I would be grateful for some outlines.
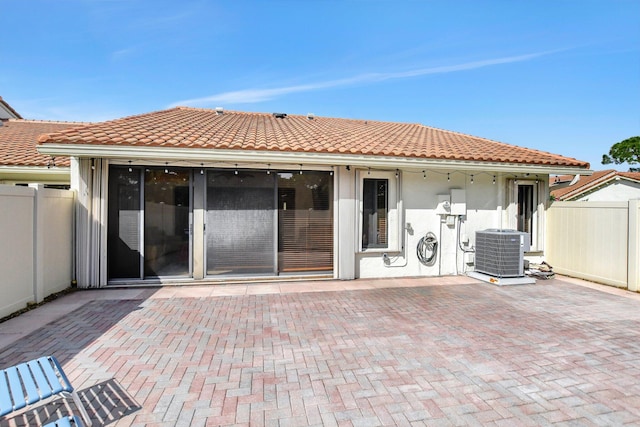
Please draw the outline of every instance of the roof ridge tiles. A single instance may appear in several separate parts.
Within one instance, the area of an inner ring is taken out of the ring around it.
[[[285,121],[288,118],[301,118],[310,123],[313,123],[315,119],[359,122],[364,125],[371,123],[387,124],[392,125],[401,125],[426,126],[422,124],[413,122],[396,122],[390,121],[369,119],[349,118],[337,117],[314,115],[311,121],[306,114],[286,113]],[[159,110],[153,112],[167,112],[173,110],[198,111],[212,113],[216,113],[216,110],[211,108],[184,106],[179,106],[181,105],[165,110]],[[222,116],[229,114],[264,116],[269,117],[273,116],[273,113],[265,112],[257,112],[233,110],[227,110],[225,109],[223,114],[219,114]]]

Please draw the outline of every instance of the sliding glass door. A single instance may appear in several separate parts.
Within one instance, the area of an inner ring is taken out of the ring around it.
[[[269,275],[317,272],[331,272],[333,268],[333,241],[332,176],[326,172],[309,171],[281,172],[258,170],[207,170],[206,219],[206,263],[208,276],[241,275]]]
[[[190,274],[190,179],[190,173],[184,170],[158,169],[145,169],[144,200],[144,277],[186,276]]]
[[[163,277],[187,277],[191,275],[191,245],[190,220],[191,214],[190,171],[182,169],[158,168],[148,168],[112,166],[110,170],[108,200],[108,236],[107,247],[109,280],[130,279],[141,279]]]
[[[111,167],[110,171],[108,191],[108,236],[107,240],[108,250],[108,279],[141,278],[142,272],[142,261],[141,232],[142,228],[141,193],[141,170]]]
[[[306,171],[302,174],[295,172],[284,172],[278,173],[277,185],[278,189],[278,269],[280,273],[311,272],[315,271],[320,272],[333,271],[333,228],[332,193],[332,176],[325,172],[312,172]]]
[[[207,174],[206,219],[206,239],[207,275],[269,275],[275,273],[275,229],[274,225],[275,217],[275,191],[273,175],[259,171],[245,170],[238,171],[230,170],[208,170]]]
[[[245,276],[272,276],[287,274],[331,273],[333,269],[333,177],[329,172],[219,169],[193,170],[185,168],[139,167],[112,165],[110,169],[108,197],[108,280],[118,282],[163,278]],[[192,237],[195,229],[198,242],[204,242],[194,250]],[[193,224],[194,199],[198,222]]]

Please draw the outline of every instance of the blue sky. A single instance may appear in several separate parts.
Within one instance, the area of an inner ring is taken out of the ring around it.
[[[261,0],[250,1],[78,0],[3,0],[0,10],[0,26],[3,30],[3,42],[0,46],[0,95],[26,119],[100,121],[183,105],[246,111],[273,112],[418,123],[551,152],[591,162],[593,170],[607,168],[599,163],[612,144],[640,133],[640,0],[537,0],[379,1]],[[626,171],[627,165],[613,166]]]

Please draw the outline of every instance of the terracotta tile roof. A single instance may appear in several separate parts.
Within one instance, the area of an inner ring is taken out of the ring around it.
[[[469,161],[479,161],[589,168],[589,163],[545,152],[515,146],[477,137],[415,124],[319,117],[310,119],[302,115],[288,115],[284,118],[276,118],[273,114],[237,112],[226,111],[218,115],[215,110],[184,107],[175,108],[144,114],[62,131],[41,137],[40,143],[85,144],[112,146],[201,148],[347,154]]]
[[[36,149],[39,136],[46,133],[57,132],[70,127],[79,125],[79,123],[61,122],[37,121],[17,119],[11,119],[6,121],[2,121],[0,128],[0,166],[47,166],[51,159],[49,155],[40,154]],[[66,157],[60,157],[55,159],[56,166],[69,166],[69,159]]]
[[[575,184],[553,190],[553,181],[552,179],[551,194],[556,200],[568,200],[607,182],[617,177],[621,177],[640,182],[640,172],[619,172],[612,169],[607,170],[595,171],[591,176],[580,176],[578,181]]]
[[[636,181],[640,182],[640,172],[618,172],[618,175],[625,178]]]

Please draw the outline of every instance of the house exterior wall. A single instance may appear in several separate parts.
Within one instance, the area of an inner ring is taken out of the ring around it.
[[[467,262],[472,255],[465,255],[465,251],[471,251],[475,243],[475,231],[491,228],[504,228],[502,207],[504,202],[504,192],[505,180],[498,178],[495,185],[491,174],[476,174],[472,185],[469,175],[457,173],[429,173],[425,179],[422,172],[403,172],[401,178],[401,204],[400,223],[403,230],[400,251],[387,253],[389,261],[385,262],[383,255],[384,251],[364,251],[356,254],[357,274],[361,278],[416,276],[431,276],[460,274],[473,270],[473,264]],[[456,195],[464,195],[466,206],[465,215],[441,215],[436,212],[440,195],[451,197],[452,190],[459,190]],[[429,232],[435,234],[438,242],[437,262],[430,266],[421,263],[416,254],[419,240]]]
[[[640,183],[619,179],[620,180],[615,180],[605,186],[598,188],[592,192],[585,193],[574,200],[578,201],[607,202],[624,201],[635,199],[640,199]]]
[[[356,278],[356,268],[354,255],[356,248],[356,223],[357,201],[355,179],[355,170],[347,170],[344,166],[336,169],[334,176],[335,189],[334,193],[335,217],[334,224],[337,224],[334,231],[334,277],[344,280],[350,280]]]
[[[333,277],[344,280],[359,278],[422,276],[461,274],[473,270],[475,232],[489,228],[516,229],[517,198],[513,174],[478,171],[472,173],[449,169],[425,172],[418,170],[372,170],[354,167],[319,165],[318,170],[333,171],[333,205],[334,219],[333,242],[334,246]],[[72,185],[78,192],[77,215],[77,275],[79,287],[103,287],[107,285],[107,201],[109,163],[127,165],[123,161],[103,159],[82,159],[72,158]],[[393,191],[388,228],[398,239],[386,248],[362,249],[362,181],[369,176],[386,176]],[[221,280],[206,276],[204,261],[205,238],[199,226],[205,215],[205,208],[199,196],[194,196],[192,208],[193,227],[192,234],[192,280]],[[544,242],[544,212],[548,195],[546,191],[548,175],[535,176],[535,186],[539,191],[535,208],[536,240]],[[420,239],[430,232],[435,235],[438,243],[437,260],[431,265],[424,265],[418,259],[416,252]],[[464,208],[449,215],[440,214],[438,208],[443,196],[449,199],[453,206]],[[204,183],[196,165],[190,165],[194,168],[193,189],[194,194],[202,193]],[[271,163],[272,170],[288,166]],[[536,253],[540,258],[544,254],[540,248]]]

